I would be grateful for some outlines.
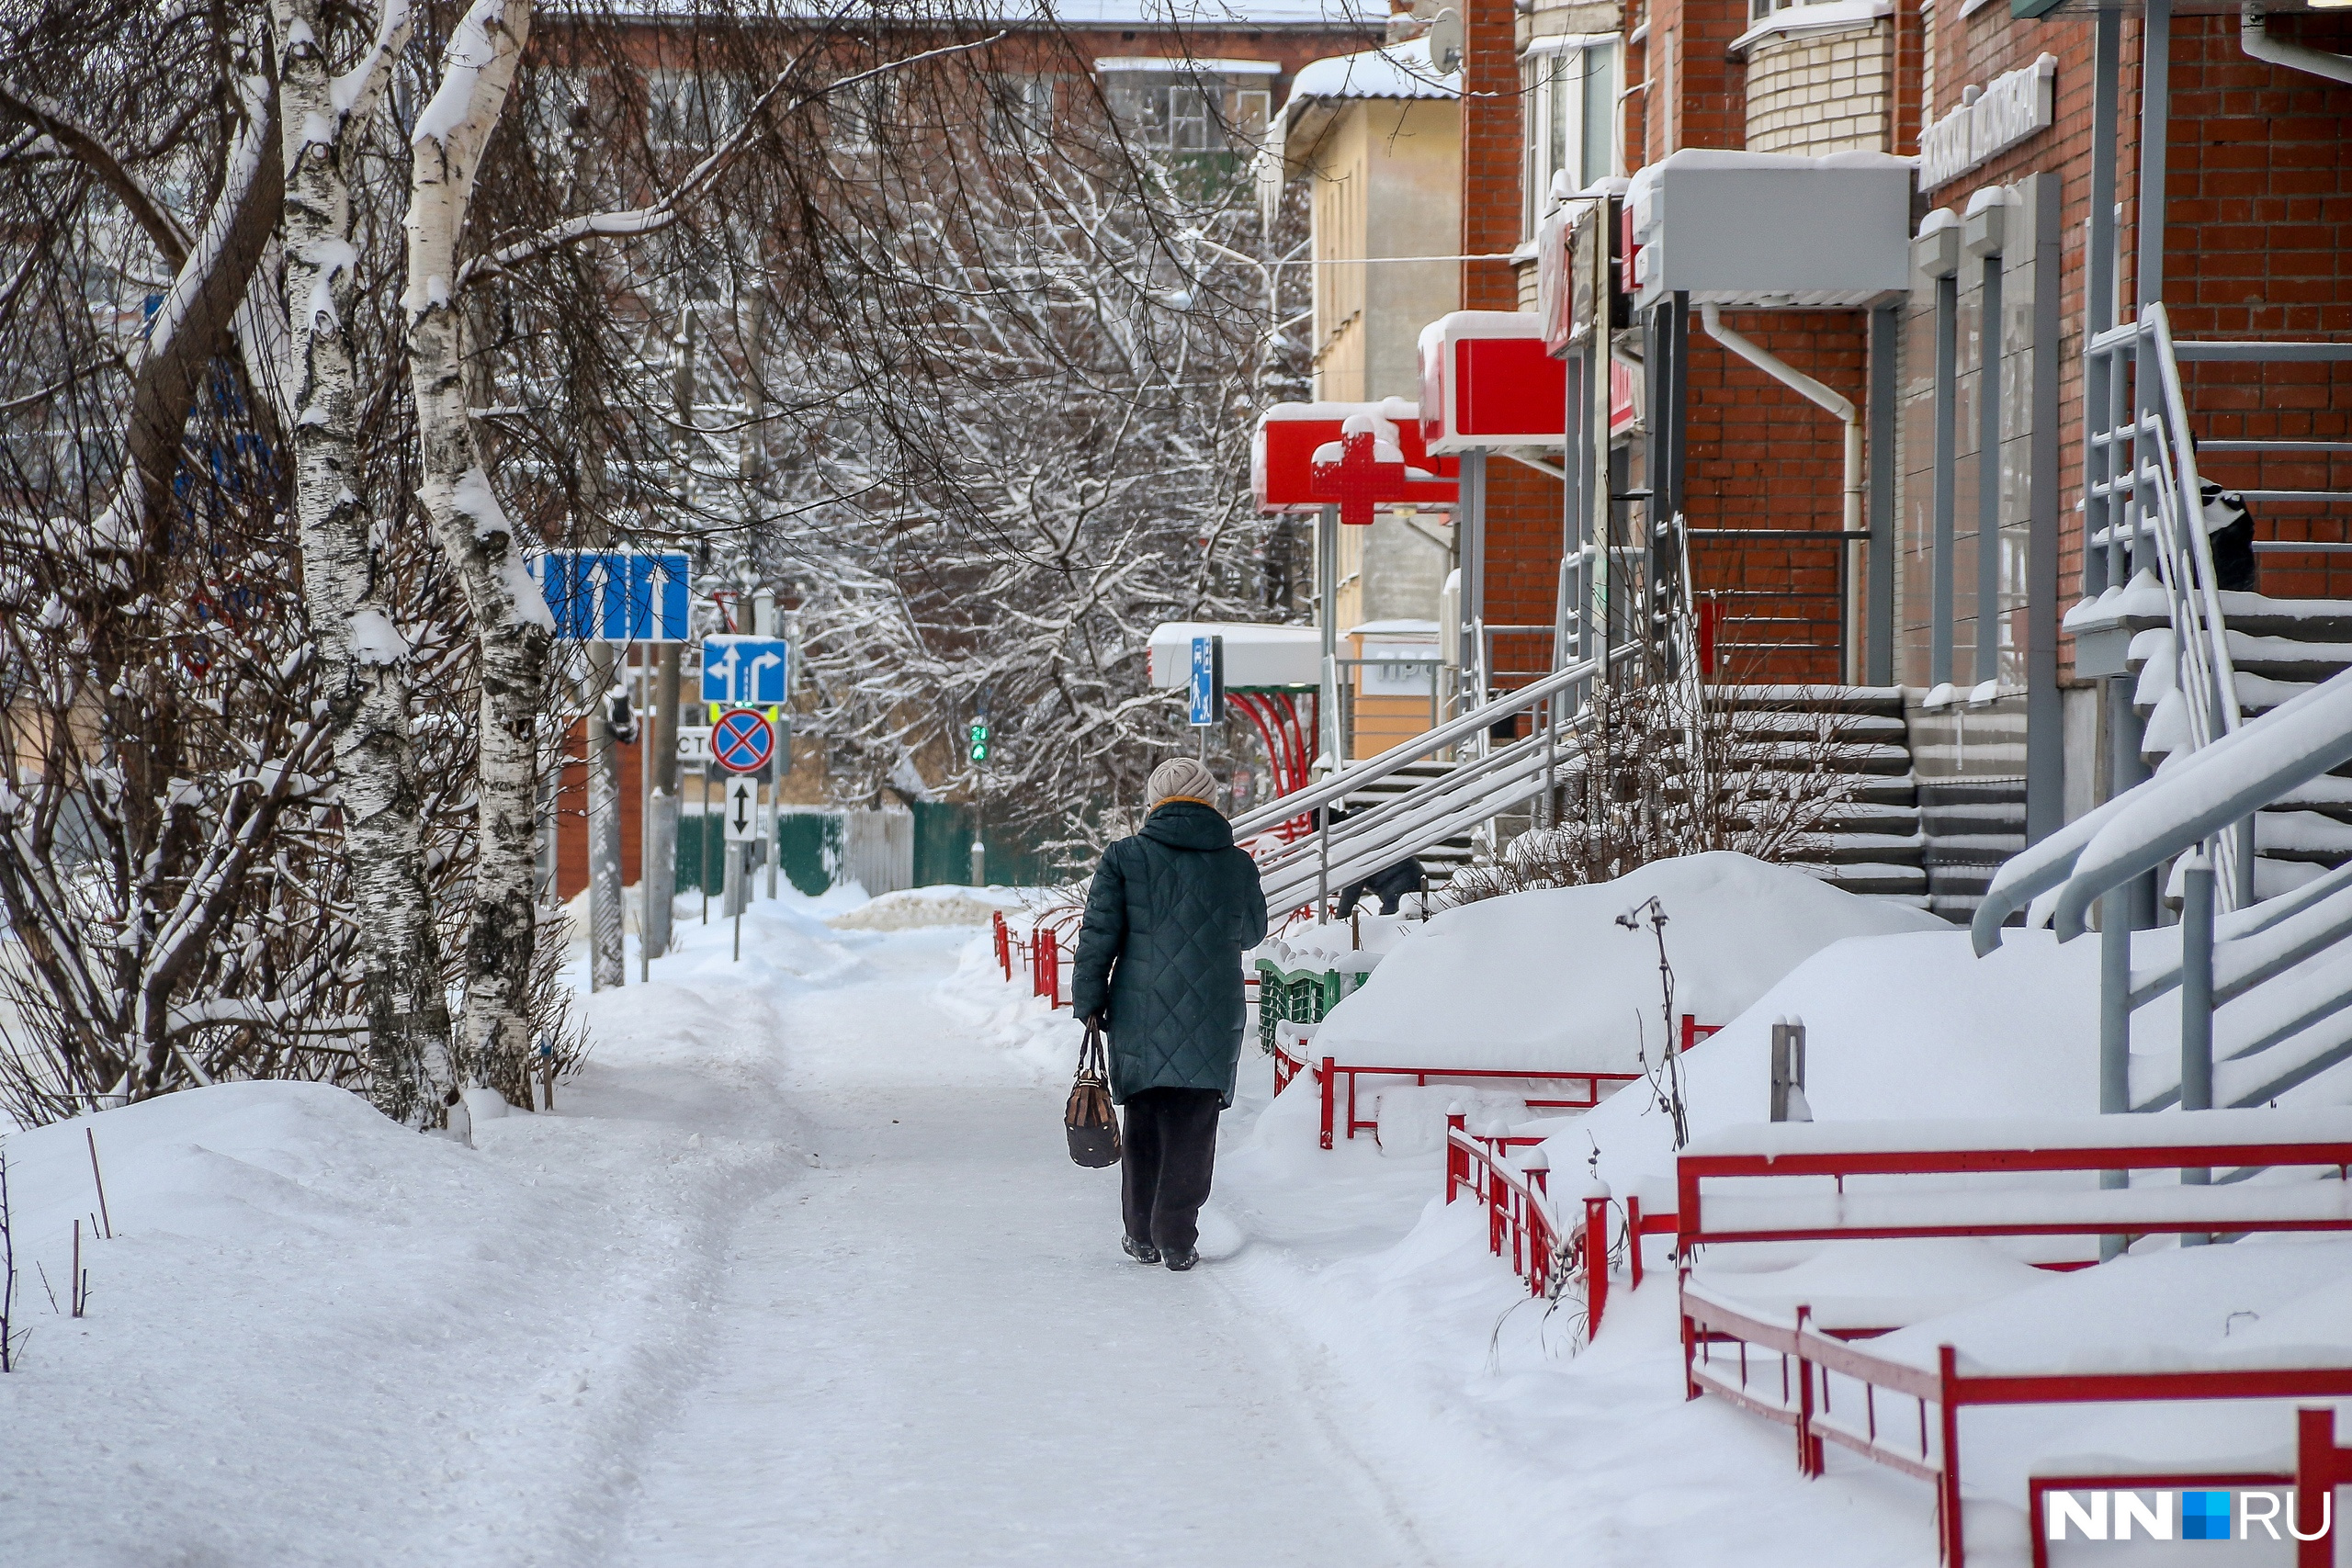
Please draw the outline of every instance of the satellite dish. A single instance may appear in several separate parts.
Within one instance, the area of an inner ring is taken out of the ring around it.
[[[1431,20],[1426,32],[1433,68],[1442,75],[1453,75],[1460,72],[1464,51],[1464,25],[1460,12],[1453,7],[1441,8]]]

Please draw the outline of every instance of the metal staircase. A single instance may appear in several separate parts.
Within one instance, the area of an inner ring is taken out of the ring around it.
[[[2280,600],[2256,593],[2222,592],[2215,595],[2233,671],[2232,691],[2242,720],[2265,713],[2352,665],[2352,600]],[[2129,583],[2083,605],[2068,620],[2068,626],[2128,638],[2126,667],[2134,680],[2134,709],[2145,723],[2141,757],[2153,771],[2191,750],[2187,704],[2179,684],[2179,640],[2160,581],[2145,570]],[[2267,804],[2256,817],[2253,892],[2257,898],[2281,894],[2352,858],[2352,777],[2339,773],[2311,780],[2280,800]]]
[[[1794,852],[1790,861],[1848,892],[1925,906],[1929,893],[1917,782],[1912,770],[1901,689],[1817,685],[1752,684],[1710,687],[1709,703],[1726,713],[1734,734],[1733,754],[1744,765],[1759,770],[1815,773],[1827,766],[1835,803],[1827,807],[1810,842]]]
[[[2065,618],[2081,649],[2121,645],[2153,774],[2004,864],[1973,920],[1977,951],[1990,951],[2009,918],[2051,923],[2063,942],[2081,934],[2097,916],[2101,943],[2100,1101],[2105,1111],[2265,1105],[2289,1094],[2340,1102],[2352,1097],[2352,603],[2281,600],[2220,590],[2203,516],[2202,482],[2178,367],[2182,360],[2352,360],[2352,344],[2175,344],[2164,308],[2150,304],[2135,321],[2093,339],[2089,402],[2107,428],[2090,430],[2088,598]],[[2153,1002],[2177,993],[2179,1053],[2133,1052],[2135,1014]],[[2133,932],[2150,878],[2180,907],[2177,926]],[[2352,494],[2250,491],[2337,501]],[[2239,448],[2331,444],[2236,441]]]
[[[1455,764],[1450,761],[1429,759],[1408,763],[1384,777],[1369,781],[1342,798],[1341,807],[1350,816],[1374,811],[1422,786],[1439,782],[1451,773]],[[1466,831],[1398,853],[1399,860],[1408,852],[1420,860],[1431,887],[1442,886],[1455,870],[1471,863],[1476,849],[1470,834]]]

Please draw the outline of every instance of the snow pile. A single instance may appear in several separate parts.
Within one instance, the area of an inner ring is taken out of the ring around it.
[[[1465,1117],[1465,1129],[1476,1134],[1498,1134],[1511,1131],[1527,1121],[1528,1107],[1523,1097],[1495,1091],[1444,1085],[1419,1087],[1408,1085],[1379,1089],[1375,1096],[1376,1140],[1383,1154],[1394,1156],[1407,1156],[1441,1151],[1445,1145],[1448,1112],[1458,1107]],[[1372,1078],[1359,1086],[1359,1097],[1380,1082]]]
[[[1021,961],[1015,960],[1012,980],[1007,981],[998,962],[991,936],[982,933],[963,945],[954,975],[936,988],[933,998],[975,1043],[1019,1061],[1035,1083],[1066,1085],[1074,1072],[1083,1039],[1083,1027],[1067,1007],[1054,1008],[1031,991],[1030,976]],[[1245,1059],[1257,1058],[1257,1052],[1245,1048]]]
[[[837,931],[895,931],[947,926],[987,926],[996,914],[1016,915],[1025,908],[1022,895],[1013,889],[999,887],[978,888],[961,886],[943,886],[902,890],[881,895],[854,908],[831,917],[827,923]]]
[[[1654,1059],[1663,1043],[1657,943],[1646,922],[1636,931],[1617,925],[1616,916],[1656,897],[1668,919],[1663,936],[1676,978],[1676,1010],[1716,1025],[1737,1016],[1803,961],[1841,938],[1899,932],[1951,932],[1950,925],[1922,911],[1856,897],[1799,872],[1727,852],[1656,862],[1609,884],[1510,895],[1453,908],[1427,922],[1398,922],[1399,939],[1369,980],[1330,1012],[1317,1039],[1320,1052],[1348,1064],[1565,1072],[1635,1070],[1637,1048],[1646,1043]]]
[[[1286,972],[1367,973],[1420,928],[1424,922],[1409,915],[1383,916],[1365,912],[1353,920],[1304,925],[1270,938],[1244,955],[1245,965],[1253,969],[1258,959],[1269,960]]]
[[[1698,1045],[1682,1062],[1688,1120],[1692,1138],[1769,1116],[1770,1027],[1782,1016],[1801,1017],[1807,1029],[1806,1099],[1815,1121],[2089,1115],[2097,1113],[2098,944],[2086,942],[2061,946],[2048,931],[2009,931],[2002,946],[1980,961],[1963,931],[1946,930],[1840,942],[1808,958],[1720,1032]],[[1550,1152],[1555,1164],[1601,1149],[1600,1172],[1620,1195],[1670,1181],[1674,1164],[1670,1125],[1645,1093],[1618,1095],[1595,1110]]]
[[[594,1094],[560,1089],[560,1112],[477,1121],[478,1150],[399,1128],[344,1089],[270,1081],[204,1088],[7,1137],[23,1362],[0,1383],[0,1425],[17,1436],[0,1489],[0,1561],[25,1568],[100,1562],[387,1563],[413,1561],[421,1539],[446,1562],[601,1561],[632,1455],[660,1426],[698,1354],[719,1228],[742,1203],[783,1177],[786,1117],[767,1118],[755,1136],[595,1117]],[[82,1220],[88,1315],[65,1314],[73,1228]],[[99,1204],[85,1134],[96,1135],[114,1240],[88,1237]],[[766,1042],[772,1013],[738,1013],[736,1037]],[[599,1031],[602,1051],[627,1055],[619,1031]],[[102,1471],[109,1503],[89,1506]]]

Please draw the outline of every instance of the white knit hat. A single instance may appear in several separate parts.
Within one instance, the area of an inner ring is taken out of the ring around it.
[[[1159,763],[1150,774],[1148,785],[1148,806],[1151,810],[1170,800],[1184,800],[1214,807],[1217,785],[1214,775],[1204,763],[1193,758],[1175,757]]]

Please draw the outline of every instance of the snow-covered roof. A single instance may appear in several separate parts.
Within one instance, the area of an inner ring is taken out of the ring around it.
[[[1314,61],[1301,67],[1293,79],[1291,104],[1312,98],[1357,99],[1454,98],[1459,96],[1458,79],[1438,75],[1431,64],[1428,41],[1424,37],[1391,46]]]
[[[1385,25],[1388,12],[1385,5],[1375,9],[1363,0],[1029,0],[991,7],[1001,20],[1044,20],[1047,14],[1064,26],[1131,25],[1209,29],[1273,26],[1374,28]]]
[[[1270,157],[1275,150],[1290,159],[1289,138],[1312,109],[1356,100],[1448,100],[1459,97],[1458,79],[1440,75],[1432,66],[1425,37],[1394,45],[1311,62],[1300,68],[1294,78],[1290,96],[1274,117],[1268,142]]]
[[[1894,12],[1893,0],[1813,0],[1809,4],[1784,6],[1745,31],[1728,46],[1727,52],[1736,58],[1757,43],[1772,37],[1836,28],[1865,26]]]

